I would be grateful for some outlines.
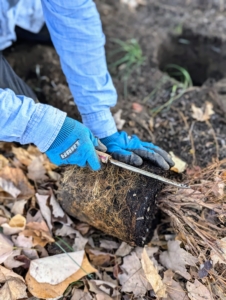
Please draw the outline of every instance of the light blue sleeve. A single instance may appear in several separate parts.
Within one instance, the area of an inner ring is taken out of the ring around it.
[[[17,95],[10,89],[0,89],[0,141],[12,142],[12,141],[24,144],[34,143],[38,147],[40,151],[45,152],[50,146],[58,134],[63,124],[67,114],[51,106],[42,104],[35,104],[33,99],[25,96]]]
[[[60,58],[62,68],[66,77],[75,102],[82,116],[83,123],[92,131],[95,136],[102,138],[109,136],[117,131],[115,123],[109,108],[115,106],[117,98],[116,90],[113,85],[111,77],[107,69],[104,46],[105,42],[105,37],[102,30],[101,21],[93,0],[42,0],[43,10],[46,22],[51,35],[52,40]]]

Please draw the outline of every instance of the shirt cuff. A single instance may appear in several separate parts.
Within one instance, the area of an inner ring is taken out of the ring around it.
[[[107,137],[117,132],[117,130],[115,122],[110,110],[105,110],[107,111],[101,111],[96,113],[88,114],[82,114],[82,116],[83,124],[90,129],[94,136],[98,137],[99,139]]]
[[[41,152],[46,152],[49,148],[57,136],[64,122],[66,117],[66,113],[59,110],[51,106],[42,104],[36,104],[35,112],[33,114],[28,124],[25,132],[23,136],[22,144],[30,143],[34,143],[38,147]]]

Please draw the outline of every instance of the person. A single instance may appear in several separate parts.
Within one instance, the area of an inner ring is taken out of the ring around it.
[[[95,150],[98,149],[110,153],[114,159],[136,166],[140,166],[145,158],[167,171],[174,164],[169,154],[162,149],[148,142],[143,142],[136,135],[130,136],[125,132],[118,132],[115,122],[110,110],[116,104],[117,94],[107,67],[104,47],[105,41],[100,18],[95,3],[91,0],[78,0],[74,1],[64,0],[29,0],[33,3],[33,14],[29,15],[31,25],[27,26],[32,31],[38,31],[43,24],[44,20],[48,28],[52,42],[60,58],[62,69],[66,77],[72,95],[82,117],[83,124],[68,117],[65,112],[59,110],[52,106],[35,102],[36,96],[30,89],[14,72],[1,53],[0,60],[0,140],[7,142],[18,142],[22,144],[34,143],[41,152],[45,153],[55,165],[73,164],[83,167],[88,165],[95,171],[100,169],[101,165]],[[26,28],[26,11],[28,11],[28,2],[21,0],[2,0],[1,5],[0,45],[2,50],[10,45],[16,39],[15,32],[16,25]],[[43,16],[40,12],[40,2],[42,6]],[[34,14],[38,9],[38,15]]]

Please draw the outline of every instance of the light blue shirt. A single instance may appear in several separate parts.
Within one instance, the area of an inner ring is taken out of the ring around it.
[[[100,18],[95,5],[92,0],[42,0],[43,10],[46,23],[50,32],[53,43],[60,58],[62,68],[65,74],[71,91],[75,101],[82,116],[83,123],[92,131],[95,136],[102,138],[109,136],[117,131],[115,122],[109,109],[116,104],[117,95],[107,68],[104,48],[105,38],[102,29]],[[53,142],[59,131],[65,119],[66,114],[51,106],[40,104],[35,104],[30,98],[20,95],[16,95],[9,89],[0,89],[0,140],[5,141],[16,141],[22,144],[33,143],[38,146],[41,151],[45,152]]]

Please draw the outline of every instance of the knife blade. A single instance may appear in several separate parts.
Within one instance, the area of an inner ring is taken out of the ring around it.
[[[175,186],[179,188],[185,189],[189,189],[190,188],[189,185],[183,184],[184,183],[179,183],[177,182],[153,173],[148,171],[143,170],[138,168],[113,159],[110,155],[96,150],[97,154],[102,162],[105,163],[109,162],[113,164],[114,165],[118,166],[131,171],[134,172],[156,179],[165,183],[168,184]]]

